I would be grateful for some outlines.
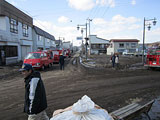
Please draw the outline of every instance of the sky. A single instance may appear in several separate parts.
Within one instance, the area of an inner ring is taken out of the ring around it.
[[[87,28],[89,28],[89,18],[90,20],[90,35],[97,35],[97,37],[102,38],[107,40],[114,39],[136,39],[140,40],[139,44],[143,42],[143,35],[144,17],[145,19],[145,43],[151,43],[160,41],[160,13],[159,15],[160,7],[160,0],[5,0],[10,3],[25,13],[33,18],[33,24],[39,27],[45,31],[53,35],[57,39],[64,39],[65,42],[69,41],[73,42],[73,45],[79,46],[83,41],[75,39],[82,36],[81,29],[84,30],[83,36],[86,35],[85,31],[85,26],[87,22]],[[154,26],[152,23],[154,18],[156,18],[157,24]],[[151,29],[152,30],[148,31],[148,24],[151,24]],[[77,25],[80,25],[80,29],[77,31]]]

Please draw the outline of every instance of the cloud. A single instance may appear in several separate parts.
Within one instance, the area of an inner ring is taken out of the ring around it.
[[[117,15],[113,17],[112,20],[114,23],[121,24],[132,24],[138,22],[142,21],[141,20],[134,17],[130,17],[126,18],[120,15]]]
[[[131,3],[133,5],[137,4],[136,3],[136,0],[132,0]]]
[[[83,10],[83,11],[92,9],[95,5],[95,4],[94,0],[67,0],[70,7],[74,8],[78,10]]]
[[[160,31],[160,27],[159,27],[155,29],[154,30],[154,26],[150,31],[146,30],[145,34],[146,32],[145,37],[145,43],[153,43],[151,42],[155,41],[153,42],[158,41],[160,42],[160,38],[159,40],[160,36],[160,33],[159,35]]]
[[[96,18],[94,19],[93,20],[93,24],[98,25],[103,25],[108,23],[102,18]]]
[[[75,9],[85,11],[85,10],[89,10],[96,6],[97,5],[104,6],[115,7],[115,0],[67,0],[70,7],[74,8]]]
[[[142,27],[139,25],[134,24],[128,27],[130,28],[127,29],[131,30],[138,29]]]
[[[125,17],[121,15],[116,15],[112,17],[111,20],[106,20],[102,18],[95,18],[93,21],[94,31],[92,30],[91,29],[92,33],[90,34],[95,34],[102,38],[108,39],[119,38],[130,38],[141,39],[142,34],[141,33],[141,26],[142,28],[140,21],[141,23],[141,20],[135,17]],[[92,26],[91,27],[92,29]]]
[[[58,18],[58,22],[61,23],[65,23],[69,22],[69,18],[65,17],[66,16],[62,16]]]
[[[113,39],[125,38],[136,39],[140,40],[140,43],[142,43],[143,31],[142,29],[143,25],[143,20],[141,20],[138,18],[132,16],[130,17],[125,17],[121,15],[114,15],[110,20],[106,20],[102,18],[95,18],[91,23],[91,32],[92,36],[94,34],[101,38],[107,39],[108,40]],[[72,39],[74,41],[74,45],[80,45],[81,41],[76,40],[77,35],[78,36],[81,36],[81,32],[77,30],[75,26],[67,26],[67,24],[63,25],[64,26],[59,26],[49,21],[34,20],[34,25],[35,25],[55,36],[56,39],[59,39],[59,37],[65,37],[65,41],[71,41],[72,43]],[[145,43],[149,43],[157,41],[160,41],[159,39],[160,37],[160,27],[156,28],[152,28],[151,31],[147,31],[146,29],[146,34]],[[85,36],[85,33],[84,34]]]
[[[79,41],[76,40],[76,37],[80,35],[80,34],[77,30],[75,26],[74,27],[70,26],[58,26],[53,23],[49,21],[33,20],[34,25],[38,26],[38,27],[54,36],[58,41],[59,37],[64,37],[65,39],[65,41],[70,41],[72,42],[73,40],[74,44],[75,45],[79,45]]]
[[[115,7],[115,0],[96,0],[96,4],[99,5],[104,6]]]

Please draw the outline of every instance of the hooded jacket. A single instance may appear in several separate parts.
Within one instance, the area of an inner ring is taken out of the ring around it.
[[[25,112],[28,114],[37,114],[41,112],[47,108],[47,103],[45,90],[43,82],[41,79],[40,73],[39,72],[35,72],[33,71],[29,76],[25,78],[25,96],[24,111]]]

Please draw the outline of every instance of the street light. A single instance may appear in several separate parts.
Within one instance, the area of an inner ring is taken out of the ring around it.
[[[145,27],[147,26],[149,27],[147,27],[149,31],[151,28],[151,23],[146,24],[146,20],[147,22],[152,21],[154,26],[155,26],[157,22],[156,19],[157,18],[151,19],[145,19],[145,16],[144,18],[143,31],[143,49],[142,60],[143,66],[144,64],[144,54],[145,40]]]
[[[88,46],[87,39],[88,41],[87,34],[87,22],[86,24],[80,25],[78,23],[77,28],[77,30],[79,30],[81,26],[85,26],[86,27],[81,29],[86,29],[86,38],[85,36],[86,44],[85,42],[86,50],[86,61],[87,59],[87,53],[88,55],[87,50],[87,44]],[[82,34],[82,31],[81,32]]]
[[[65,38],[63,37],[59,37],[59,40],[65,41]]]

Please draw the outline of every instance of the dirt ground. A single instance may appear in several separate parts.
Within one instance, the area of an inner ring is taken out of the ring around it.
[[[45,85],[47,96],[48,106],[47,113],[51,119],[54,110],[66,108],[74,103],[84,95],[88,95],[94,102],[105,109],[109,112],[111,112],[130,103],[135,102],[140,102],[141,105],[147,102],[160,96],[160,74],[160,70],[148,70],[138,64],[141,62],[141,58],[135,57],[124,57],[120,56],[120,67],[117,69],[111,69],[111,63],[109,62],[110,56],[102,55],[95,55],[93,56],[89,56],[90,61],[97,66],[94,68],[87,68],[83,66],[79,63],[79,57],[74,57],[66,60],[65,71],[59,71],[59,66],[55,64],[52,68],[49,68],[44,71],[40,71]],[[0,120],[27,120],[27,114],[23,113],[24,93],[24,81],[21,75],[17,70],[21,67],[17,64],[16,66],[0,67]]]

